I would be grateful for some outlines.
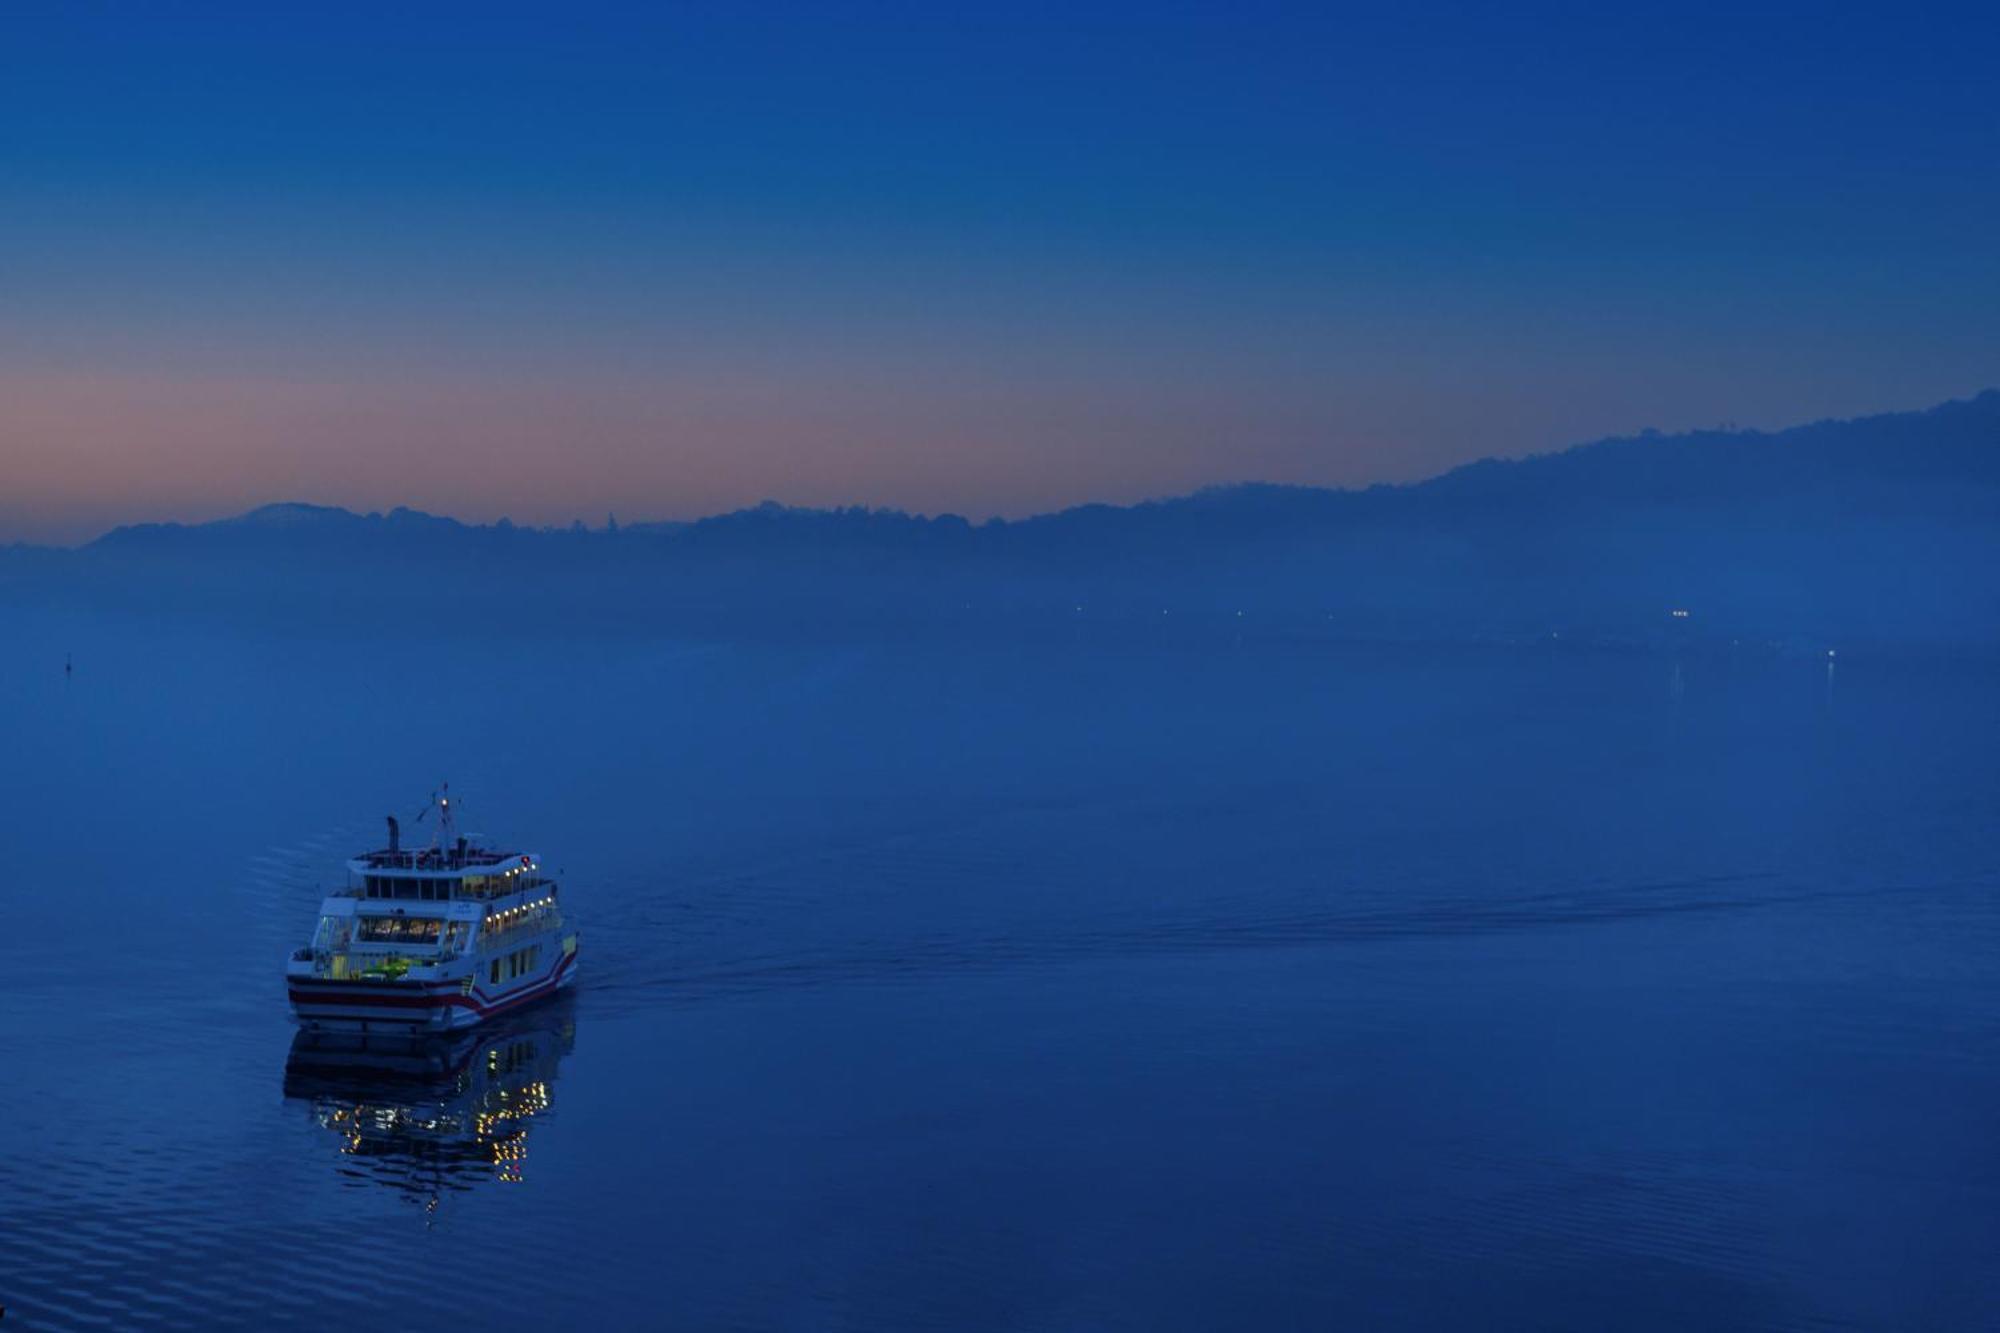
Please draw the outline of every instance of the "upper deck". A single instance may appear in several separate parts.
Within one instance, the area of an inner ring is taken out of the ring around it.
[[[468,875],[490,875],[537,864],[537,859],[530,853],[496,850],[473,846],[462,838],[456,845],[443,847],[413,848],[390,847],[362,853],[348,862],[349,871],[359,874],[390,872],[431,876],[460,877]]]
[[[342,897],[407,900],[500,899],[545,885],[539,857],[532,853],[477,848],[462,841],[452,846],[415,849],[392,847],[362,854],[347,862],[351,882]]]
[[[471,837],[457,835],[447,784],[432,794],[431,803],[418,820],[436,812],[436,839],[426,847],[403,847],[399,820],[394,815],[385,818],[389,839],[387,846],[358,854],[347,862],[350,884],[340,898],[419,900],[481,899],[488,902],[545,886],[538,857],[532,853],[478,846]]]

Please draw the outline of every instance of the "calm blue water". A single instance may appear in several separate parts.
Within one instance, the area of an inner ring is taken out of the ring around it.
[[[0,1291],[8,1327],[565,1326],[772,1329],[1971,1329],[2000,1323],[2000,683],[1991,671],[1916,665],[1264,646],[795,647],[417,638],[372,646],[45,616],[18,619],[0,670],[0,795],[10,887],[0,997]],[[473,829],[532,846],[560,868],[585,941],[579,993],[460,1051],[444,1077],[291,1071],[279,968],[347,856],[448,777]]]

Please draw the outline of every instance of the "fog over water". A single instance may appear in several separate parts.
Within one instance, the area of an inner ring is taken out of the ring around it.
[[[0,977],[0,1300],[24,1329],[510,1319],[691,1328],[1971,1328],[2000,1303],[2000,1154],[1995,1154],[2000,680],[1979,662],[1517,646],[1346,646],[1229,635],[965,643],[947,636],[679,637],[654,627],[584,636],[248,622],[44,606],[11,609],[0,696],[14,943]],[[576,995],[470,1039],[454,1076],[317,1076],[292,1068],[281,972],[343,862],[448,778],[472,829],[543,853],[584,936]]]

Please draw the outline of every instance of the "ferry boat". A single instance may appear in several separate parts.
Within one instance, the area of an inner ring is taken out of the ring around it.
[[[436,812],[437,838],[425,849],[403,848],[397,819],[388,817],[388,845],[349,860],[347,886],[324,900],[314,941],[293,953],[285,968],[290,1004],[297,1022],[310,1032],[436,1032],[468,1027],[564,990],[575,981],[579,936],[565,925],[556,882],[546,876],[536,853],[487,849],[455,833],[451,797],[443,789],[419,819]]]

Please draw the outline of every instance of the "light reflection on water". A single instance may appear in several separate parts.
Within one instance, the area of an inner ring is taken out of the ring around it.
[[[338,1144],[338,1172],[352,1182],[395,1189],[433,1212],[447,1195],[489,1182],[520,1184],[527,1176],[531,1130],[552,1111],[554,1086],[562,1060],[574,1046],[575,1012],[567,996],[549,1000],[521,1014],[457,1034],[404,1038],[300,1032],[293,1041],[284,1070],[285,1099],[303,1105]]]

